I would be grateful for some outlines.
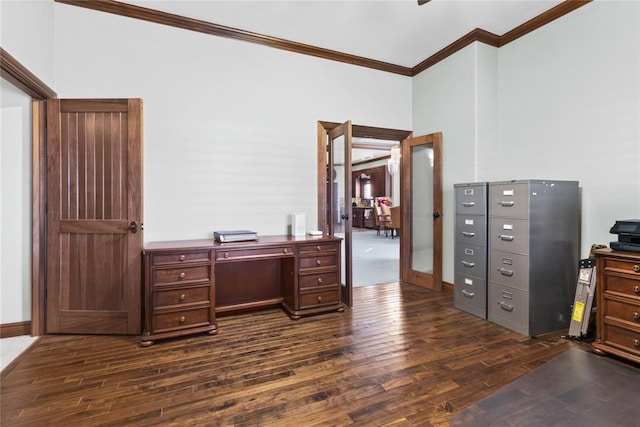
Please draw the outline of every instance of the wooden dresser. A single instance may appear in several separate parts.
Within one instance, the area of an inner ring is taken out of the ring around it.
[[[276,305],[280,305],[292,319],[298,319],[304,315],[345,310],[341,300],[341,240],[333,237],[309,237],[265,236],[256,241],[221,243],[208,239],[148,243],[143,251],[144,267],[144,327],[141,346],[150,346],[155,340],[205,332],[213,334],[218,333],[216,318],[217,314]]]
[[[601,355],[609,353],[640,363],[640,253],[611,251],[607,249],[595,251],[597,260],[596,264],[597,282],[596,286],[597,302],[597,322],[596,339],[592,345],[594,352]]]

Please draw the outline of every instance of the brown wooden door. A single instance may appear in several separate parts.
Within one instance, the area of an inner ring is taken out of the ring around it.
[[[400,280],[416,285],[439,291],[442,289],[442,133],[438,133],[408,138],[401,142],[401,193],[402,217],[401,221]]]
[[[47,101],[47,252],[46,333],[137,334],[141,332],[141,255],[143,240],[141,228],[142,214],[142,105],[141,99],[103,100],[54,100]]]
[[[342,238],[341,257],[341,302],[350,308],[353,304],[352,273],[352,226],[351,181],[352,177],[351,162],[352,130],[352,124],[350,120],[333,129],[329,134],[329,168],[332,178],[328,189],[330,210],[329,234],[337,237]]]

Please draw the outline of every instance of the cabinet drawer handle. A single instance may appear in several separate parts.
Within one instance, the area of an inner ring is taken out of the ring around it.
[[[636,312],[634,312],[632,316],[635,321],[640,320],[640,313]]]
[[[475,265],[475,263],[462,260],[461,262],[465,267],[470,268],[474,267]]]
[[[185,278],[186,277],[186,273],[182,272],[178,275],[179,280],[181,280]]]
[[[179,321],[182,325],[183,322],[184,324],[186,320],[185,316],[182,316],[179,320]]]
[[[510,235],[498,235],[499,238],[504,241],[512,241],[514,240],[514,236]]]
[[[475,205],[475,203],[473,202],[462,202],[462,206],[467,207],[471,207]]]
[[[511,207],[515,205],[515,202],[513,201],[499,201],[498,204],[504,207]]]
[[[638,273],[639,271],[640,273],[640,265],[636,264],[635,263],[632,268],[634,272]]]
[[[513,305],[510,305],[503,302],[498,302],[498,303],[500,306],[500,308],[506,311],[512,312],[514,308]]]
[[[316,249],[317,251],[321,251],[321,246],[317,246]]]
[[[634,293],[639,294],[640,294],[640,286],[636,285],[633,288]]]
[[[461,291],[462,295],[468,298],[473,298],[475,294],[474,292],[471,292],[464,290]]]
[[[322,302],[322,296],[318,296],[317,299],[317,300],[319,303]]]
[[[318,278],[317,280],[318,284],[322,284],[323,281],[322,278]]]
[[[316,262],[316,263],[319,267],[321,264],[321,260],[317,259]]]
[[[184,261],[186,258],[184,254],[179,256],[179,261]]]
[[[498,269],[498,270],[501,274],[505,276],[512,277],[514,273],[512,270],[508,270],[503,268]]]
[[[179,298],[180,302],[183,302],[184,301],[186,296],[185,294],[181,294]]]
[[[225,257],[223,258],[229,258],[229,253],[227,252],[225,252],[223,256]]]
[[[284,254],[287,254],[288,253],[288,249],[286,248],[284,248],[283,251]]]
[[[636,339],[633,340],[633,345],[636,347],[640,347],[640,340]]]
[[[466,237],[471,237],[475,236],[475,233],[471,232],[462,232],[462,234]]]

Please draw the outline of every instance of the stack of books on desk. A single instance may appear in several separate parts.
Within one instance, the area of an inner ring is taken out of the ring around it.
[[[228,231],[214,231],[214,239],[219,242],[225,243],[226,242],[230,242],[249,241],[258,239],[256,232],[248,230],[230,230]]]

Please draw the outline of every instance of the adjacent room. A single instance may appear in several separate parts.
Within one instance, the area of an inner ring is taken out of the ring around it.
[[[640,371],[640,0],[450,0],[303,1],[0,0],[1,129],[0,162],[0,425],[105,425],[376,426],[575,425],[638,426],[633,399]]]

